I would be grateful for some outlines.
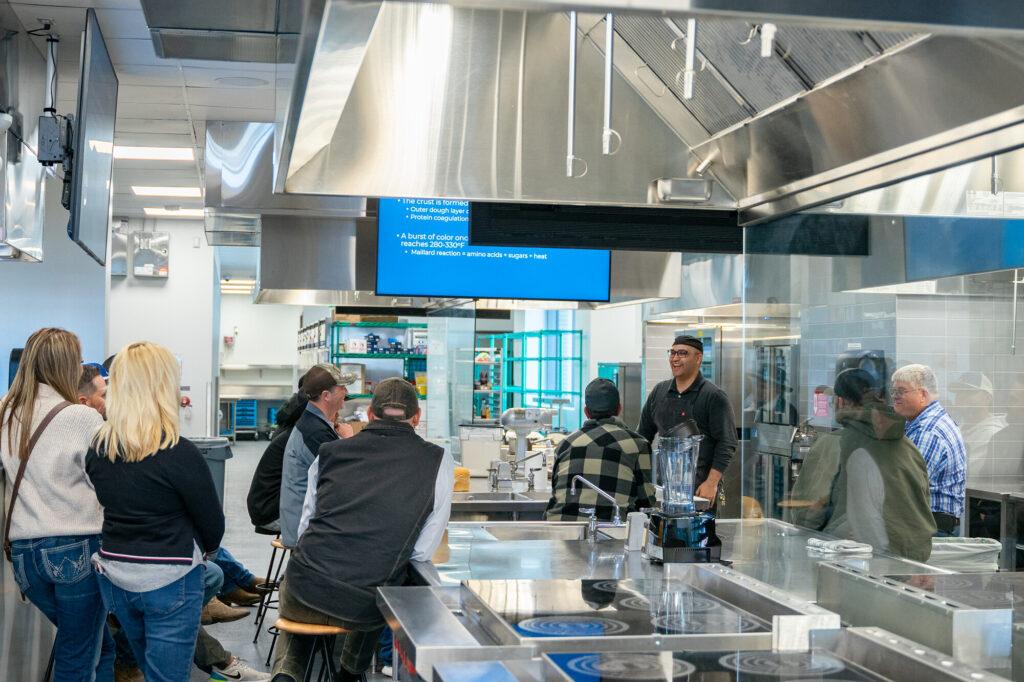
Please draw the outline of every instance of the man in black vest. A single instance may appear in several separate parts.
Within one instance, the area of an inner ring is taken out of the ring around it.
[[[708,499],[715,503],[721,478],[737,448],[736,430],[732,407],[725,392],[703,377],[700,371],[703,355],[703,342],[694,336],[680,336],[675,338],[669,352],[669,364],[674,378],[656,384],[643,408],[637,432],[652,444],[655,435],[666,432],[689,418],[693,418],[704,437],[700,444],[695,474],[695,495]]]
[[[352,631],[339,643],[341,679],[357,680],[368,667],[384,623],[376,604],[376,587],[404,583],[410,559],[429,559],[440,542],[450,511],[454,464],[442,448],[425,441],[414,432],[421,414],[415,389],[405,380],[397,377],[378,382],[369,409],[370,424],[356,436],[322,445],[310,472],[299,537],[280,589],[280,616],[299,622],[336,625]],[[313,645],[309,638],[281,634],[274,665],[274,682],[296,682],[302,678]]]

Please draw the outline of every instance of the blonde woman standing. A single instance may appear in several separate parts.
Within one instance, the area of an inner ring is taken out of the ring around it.
[[[54,649],[53,682],[111,680],[113,676],[113,645],[100,647],[104,637],[106,612],[89,558],[98,548],[103,516],[97,497],[86,474],[85,462],[90,443],[103,421],[93,408],[77,404],[77,388],[81,370],[81,345],[76,335],[62,329],[44,328],[31,335],[25,345],[22,360],[9,392],[0,401],[0,467],[8,479],[4,501],[3,544],[20,591],[57,627]]]
[[[224,532],[224,517],[209,469],[195,445],[180,436],[178,416],[179,394],[179,367],[174,357],[162,346],[142,341],[120,350],[111,366],[106,404],[107,418],[86,458],[86,468],[104,512],[101,548],[94,558],[104,602],[117,617],[148,682],[184,682],[189,679],[204,593],[203,558],[218,549]]]

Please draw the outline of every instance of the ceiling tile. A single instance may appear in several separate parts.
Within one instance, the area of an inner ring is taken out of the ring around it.
[[[192,136],[188,134],[159,134],[148,131],[144,132],[134,132],[116,131],[114,137],[115,144],[130,146],[186,147],[191,147],[193,143]]]
[[[272,80],[277,67],[276,64],[240,62],[229,62],[183,59],[179,60],[186,71],[193,69],[199,69],[219,71],[232,71],[243,72],[247,75],[252,75],[262,73],[271,74],[267,79]]]
[[[121,160],[115,160],[113,172],[116,186],[127,186],[133,184],[155,185],[166,184],[185,184],[197,181],[197,175],[194,165],[190,164],[178,169],[146,169],[128,165],[139,162],[128,162]]]
[[[118,38],[133,38],[150,40],[150,33],[142,10],[97,9],[97,17],[105,39]]]
[[[183,104],[183,91],[180,86],[152,87],[136,85],[120,85],[118,93],[118,105],[133,103],[146,104]]]
[[[115,66],[122,64],[136,64],[160,66],[165,65],[175,65],[172,61],[158,58],[155,53],[152,41],[148,39],[124,38],[126,39],[107,39],[106,42],[111,59]]]
[[[239,69],[230,64],[224,64],[217,68],[182,67],[186,84],[191,87],[220,87],[215,79],[223,77],[235,77],[258,78],[273,83],[273,73],[256,72]]]
[[[130,116],[125,112],[119,110],[115,126],[115,132],[139,133],[174,134],[190,135],[189,123],[185,117],[178,119],[149,119]]]
[[[275,122],[275,109],[238,108],[222,107],[191,106],[193,117],[208,121],[215,120],[257,122]]]
[[[219,87],[197,88],[191,87],[187,88],[189,106],[270,109],[274,108],[274,90],[269,86],[262,88],[233,88],[218,86]]]
[[[121,85],[175,86],[180,86],[182,78],[177,66],[170,62],[164,65],[143,65],[125,64],[117,65],[115,69]]]
[[[187,117],[184,105],[179,102],[175,104],[153,103],[119,102],[117,113],[118,117],[162,119],[186,119]]]

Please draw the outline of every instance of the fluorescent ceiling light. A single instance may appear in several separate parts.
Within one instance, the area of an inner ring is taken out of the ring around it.
[[[151,217],[184,218],[204,218],[204,213],[203,209],[184,209],[170,210],[163,208],[146,207],[143,209],[146,216]]]
[[[201,198],[201,191],[198,187],[140,186],[132,186],[131,189],[136,196],[144,196],[148,197],[155,196],[177,197],[188,198]]]
[[[137,160],[193,161],[194,157],[192,147],[151,147],[114,145],[114,159]]]

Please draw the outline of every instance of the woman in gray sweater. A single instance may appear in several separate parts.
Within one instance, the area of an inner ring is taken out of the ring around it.
[[[62,329],[44,328],[29,336],[19,368],[9,392],[0,401],[0,468],[8,480],[4,500],[4,542],[19,589],[57,628],[54,649],[53,682],[90,682],[95,679],[105,682],[113,677],[114,650],[105,626],[106,613],[89,557],[98,549],[103,513],[85,470],[85,459],[92,439],[103,422],[97,411],[77,402],[77,388],[81,370],[81,345],[76,335]],[[12,502],[15,486],[18,494]]]

